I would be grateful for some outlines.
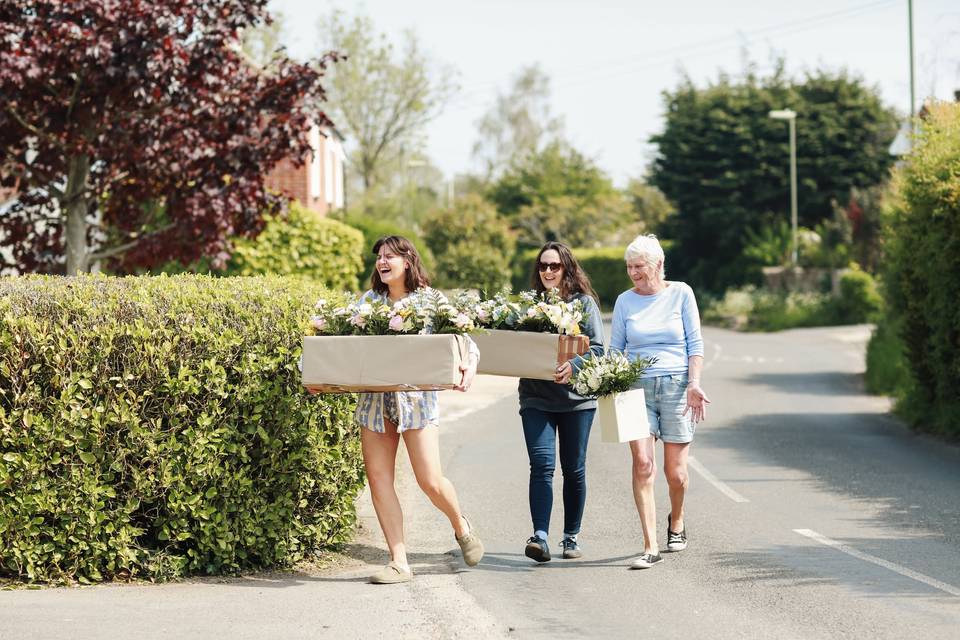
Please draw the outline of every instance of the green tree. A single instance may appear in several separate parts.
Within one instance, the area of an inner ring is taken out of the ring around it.
[[[497,177],[515,162],[539,151],[549,142],[560,140],[563,128],[563,119],[552,115],[549,101],[550,95],[549,78],[536,64],[522,69],[513,80],[513,84],[508,93],[498,93],[494,105],[476,123],[479,136],[473,147],[473,156],[483,163],[485,180],[489,181]]]
[[[630,206],[625,197],[614,188],[608,176],[589,158],[562,142],[553,142],[539,152],[531,154],[520,160],[489,188],[486,196],[519,233],[518,241],[525,246],[538,246],[548,240],[558,240],[581,246],[599,246],[605,244],[616,230],[632,221]]]
[[[636,221],[642,230],[651,233],[659,233],[661,228],[665,225],[669,217],[675,213],[675,208],[659,189],[643,179],[631,179],[626,187],[625,192],[630,204]]]
[[[492,205],[475,195],[469,195],[456,201],[453,207],[435,210],[424,222],[424,238],[436,258],[435,285],[446,288],[476,288],[494,293],[510,282],[510,261],[515,249],[515,241],[508,224],[498,216]]]
[[[787,129],[783,122],[769,119],[768,111],[788,107],[797,112],[799,224],[811,228],[832,215],[831,201],[847,199],[852,187],[867,187],[882,181],[892,161],[886,150],[896,131],[896,115],[882,103],[877,90],[845,72],[833,73],[819,71],[794,81],[785,76],[782,61],[771,75],[762,78],[750,69],[738,80],[724,75],[715,83],[700,89],[686,78],[674,92],[665,92],[666,128],[651,140],[659,146],[650,179],[678,209],[664,230],[677,242],[669,259],[673,272],[701,287],[717,292],[755,278],[755,261],[742,254],[749,230],[756,232],[769,220],[769,211],[786,220],[789,215],[789,153]]]
[[[384,34],[378,33],[371,18],[359,14],[349,19],[339,10],[322,19],[319,28],[324,46],[347,56],[329,76],[330,93],[333,97],[330,114],[354,147],[351,152],[352,163],[365,191],[387,181],[396,170],[404,171],[406,163],[420,143],[425,125],[439,114],[442,108],[455,91],[453,72],[448,68],[439,66],[424,53],[414,31],[404,33],[402,49],[398,52]]]

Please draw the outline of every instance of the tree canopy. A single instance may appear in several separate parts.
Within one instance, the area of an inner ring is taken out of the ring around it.
[[[748,229],[756,232],[776,219],[790,219],[789,146],[787,124],[769,117],[769,110],[788,108],[796,110],[799,224],[811,228],[832,215],[832,201],[848,202],[851,188],[865,188],[883,181],[893,160],[886,151],[896,132],[896,114],[882,103],[877,90],[845,72],[816,71],[794,81],[786,77],[781,64],[771,76],[761,77],[749,70],[741,79],[722,76],[718,82],[700,89],[688,79],[664,96],[666,123],[664,131],[651,139],[659,147],[649,179],[675,206],[678,212],[667,221],[667,234],[676,241],[670,260],[672,272],[715,292],[751,279],[751,260],[742,255]]]
[[[0,232],[14,257],[3,266],[21,271],[82,272],[98,260],[114,259],[121,270],[153,266],[174,259],[189,263],[204,255],[222,263],[228,256],[229,236],[254,234],[262,227],[262,216],[282,205],[264,189],[263,177],[282,158],[302,159],[309,151],[309,123],[324,123],[322,73],[331,56],[310,67],[279,58],[270,73],[261,73],[241,54],[239,33],[268,21],[267,0],[156,0],[148,2],[113,0],[34,1],[0,0],[0,149],[0,175],[19,180],[20,197],[0,220]]]

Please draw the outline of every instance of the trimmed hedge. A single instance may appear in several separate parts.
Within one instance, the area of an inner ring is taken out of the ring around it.
[[[917,428],[955,437],[960,436],[960,313],[960,203],[960,104],[941,104],[933,106],[922,122],[913,150],[902,167],[894,172],[892,195],[886,210],[884,281],[888,307],[899,327],[912,380],[899,408],[904,416]]]
[[[0,574],[30,581],[87,582],[138,576],[159,579],[193,573],[230,573],[245,569],[288,564],[346,540],[356,519],[353,502],[363,483],[357,430],[352,421],[353,395],[311,397],[302,391],[297,364],[305,321],[323,288],[305,280],[276,278],[216,278],[188,275],[171,277],[0,278],[0,546]]]
[[[358,290],[358,278],[363,268],[362,255],[365,250],[363,235],[355,229],[341,222],[326,218],[293,202],[286,214],[278,217],[266,216],[267,223],[262,232],[254,239],[236,239],[234,252],[226,271],[226,275],[295,275],[311,278],[333,289]]]

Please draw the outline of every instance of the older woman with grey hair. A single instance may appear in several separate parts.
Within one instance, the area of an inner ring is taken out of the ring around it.
[[[684,499],[688,484],[687,459],[696,424],[705,418],[708,399],[700,384],[704,353],[698,309],[692,289],[686,283],[665,280],[664,252],[655,235],[640,235],[632,241],[625,251],[626,270],[634,286],[619,296],[614,307],[610,348],[625,353],[631,360],[656,357],[656,362],[646,370],[637,386],[644,390],[651,437],[629,442],[632,458],[632,487],[644,537],[644,552],[632,562],[631,568],[646,569],[662,561],[656,536],[656,517],[654,487],[656,472],[655,440],[663,440],[664,471],[669,487],[671,511],[667,518],[667,550],[677,552],[687,548],[687,537],[684,519]]]

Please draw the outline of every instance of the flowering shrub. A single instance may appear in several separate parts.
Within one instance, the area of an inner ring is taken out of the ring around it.
[[[583,396],[592,397],[605,396],[630,390],[646,369],[656,362],[657,358],[645,358],[632,361],[621,352],[614,351],[602,356],[586,359],[577,372],[572,378],[570,384],[577,393]]]
[[[584,311],[582,302],[578,300],[567,302],[563,301],[556,292],[551,290],[542,294],[531,291],[522,292],[516,296],[497,294],[493,298],[481,301],[478,296],[464,296],[462,307],[472,314],[475,325],[480,328],[580,335],[583,331]]]
[[[319,300],[315,307],[316,314],[311,318],[312,335],[390,335],[466,333],[474,328],[472,316],[458,304],[451,304],[443,294],[433,289],[423,288],[392,304],[377,301],[342,304],[331,303],[326,299]]]

